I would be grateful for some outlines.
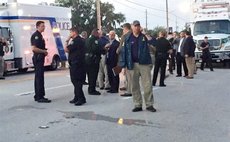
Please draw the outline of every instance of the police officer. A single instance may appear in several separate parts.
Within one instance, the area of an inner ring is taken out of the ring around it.
[[[3,55],[4,57],[4,52],[3,47],[6,46],[7,46],[7,42],[2,38],[0,36],[0,80],[4,80],[6,78],[3,77],[4,71],[4,60]]]
[[[70,101],[70,103],[72,103],[78,106],[82,105],[87,102],[86,101],[82,88],[85,80],[85,65],[84,61],[85,55],[85,44],[83,39],[78,35],[78,31],[76,27],[74,27],[70,29],[70,35],[68,39],[66,40],[65,51],[70,54],[69,55],[68,60],[70,68],[70,74],[71,82],[73,83],[74,87],[74,95],[75,93],[73,100]]]
[[[48,54],[47,50],[45,47],[45,41],[41,33],[44,32],[45,28],[45,23],[42,21],[37,21],[36,26],[37,30],[36,32],[32,34],[31,39],[32,50],[34,54],[33,57],[33,62],[35,70],[35,79],[34,83],[35,91],[35,95],[34,97],[35,101],[39,102],[40,103],[49,103],[52,101],[44,97],[45,96],[44,81],[44,62],[45,56],[49,55]]]
[[[165,37],[166,37],[166,32],[162,31],[160,32],[159,33],[159,37],[156,42],[156,57],[154,71],[153,75],[153,79],[152,83],[154,87],[155,86],[159,70],[159,69],[161,70],[160,81],[160,85],[158,86],[163,87],[165,87],[166,86],[164,82],[165,76],[165,75],[167,60],[170,50],[172,53],[172,48],[170,43],[169,42]]]
[[[208,42],[208,38],[206,35],[204,38],[204,41],[201,43],[200,48],[202,51],[202,61],[200,69],[203,70],[204,70],[204,63],[208,64],[208,65],[210,69],[210,71],[213,71],[212,61],[212,57],[209,49],[210,47],[210,43]]]
[[[88,91],[89,95],[100,95],[101,93],[97,91],[96,90],[96,83],[99,69],[99,65],[101,57],[102,50],[99,45],[98,41],[99,37],[99,34],[98,29],[94,29],[91,34],[91,37],[86,40],[86,51],[85,58],[86,66],[86,70],[88,78],[89,88],[88,86]]]

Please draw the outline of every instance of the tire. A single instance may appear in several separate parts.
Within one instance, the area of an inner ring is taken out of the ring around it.
[[[227,61],[224,60],[222,66],[224,68],[228,67],[227,66]]]
[[[50,66],[50,70],[56,70],[59,66],[60,61],[59,57],[55,56],[57,57],[54,57]]]

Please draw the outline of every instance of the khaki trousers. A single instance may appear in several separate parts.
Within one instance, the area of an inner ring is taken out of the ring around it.
[[[189,77],[193,77],[194,73],[195,68],[194,70],[195,65],[194,67],[195,61],[193,57],[187,57],[186,59],[185,57],[185,61],[188,69],[188,75]]]
[[[154,99],[153,98],[152,86],[151,79],[151,65],[140,65],[139,63],[135,63],[134,66],[133,70],[129,70],[131,76],[132,82],[132,90],[133,100],[135,107],[142,107],[142,103],[143,103],[140,86],[139,80],[141,76],[141,78],[142,85],[144,92],[144,98],[146,106],[147,107],[152,106],[153,104]]]
[[[195,60],[195,57],[193,57],[194,63],[194,74],[198,73],[197,72],[197,68]]]
[[[102,55],[101,58],[99,68],[98,77],[97,79],[99,84],[99,88],[104,88],[102,87],[106,88],[110,88],[109,80],[108,78],[108,74],[107,67],[105,63],[106,61],[105,62],[106,55]]]
[[[4,71],[4,60],[3,56],[0,56],[0,77],[3,77]]]
[[[132,81],[133,83],[130,72],[127,68],[126,70],[126,86],[128,95],[129,94],[133,94],[131,93],[132,91]]]

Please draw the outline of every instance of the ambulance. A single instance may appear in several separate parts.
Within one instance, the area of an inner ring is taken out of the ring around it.
[[[5,72],[12,71],[26,72],[28,69],[33,67],[32,57],[33,55],[30,39],[32,34],[36,31],[36,22],[40,20],[45,22],[46,29],[42,34],[45,41],[48,54],[45,59],[45,63],[44,65],[49,67],[50,69],[54,70],[58,68],[60,61],[66,61],[67,59],[66,55],[64,51],[64,44],[69,34],[69,30],[71,27],[71,9],[57,6],[44,5],[35,5],[19,3],[15,1],[7,3],[0,3],[0,37],[6,39],[9,45],[4,47],[5,55],[4,54],[5,64]]]

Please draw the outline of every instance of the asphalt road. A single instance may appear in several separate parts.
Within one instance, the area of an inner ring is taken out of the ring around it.
[[[30,72],[25,74],[16,74],[8,75],[5,81],[0,80],[0,142],[129,142],[224,142],[229,142],[230,138],[230,84],[230,69],[218,69],[211,73],[207,68],[205,71],[199,71],[194,80],[189,80],[185,78],[176,78],[175,75],[170,75],[166,80],[167,87],[161,88],[157,86],[153,88],[156,109],[156,113],[145,111],[136,113],[132,112],[133,105],[131,97],[124,98],[119,96],[119,94],[109,94],[102,90],[102,95],[98,96],[91,96],[87,94],[87,86],[84,87],[87,103],[83,106],[75,106],[68,103],[73,97],[73,87],[70,81],[68,70],[49,71],[45,73],[45,78],[46,96],[53,101],[49,104],[41,104],[33,101],[33,83],[34,73]]]

